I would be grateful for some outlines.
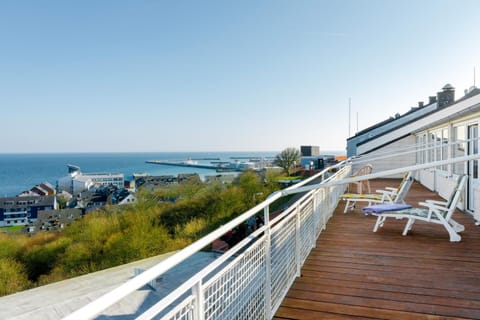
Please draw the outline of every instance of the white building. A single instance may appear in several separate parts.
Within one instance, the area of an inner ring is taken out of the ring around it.
[[[392,120],[375,125],[360,132],[355,136],[348,139],[350,151],[355,150],[354,155],[370,159],[374,172],[463,156],[477,154],[479,149],[479,136],[478,129],[480,122],[480,89],[473,87],[466,91],[463,97],[455,101],[454,96],[455,90],[451,85],[447,84],[434,100],[430,97],[430,104],[424,107],[420,107]],[[437,192],[445,198],[449,193],[451,181],[448,177],[465,174],[469,177],[464,197],[460,207],[480,221],[480,183],[478,171],[478,160],[465,163],[450,164],[432,169],[419,170],[416,175],[417,180],[431,190]],[[389,154],[398,154],[394,158],[385,156]],[[394,126],[394,121],[402,124]],[[404,122],[404,116],[410,119]],[[369,137],[362,140],[360,136]]]
[[[107,186],[112,185],[120,188],[124,188],[124,175],[121,173],[82,173],[79,167],[68,165],[69,170],[69,174],[59,179],[57,182],[59,190],[63,190],[68,192],[72,194],[77,194],[83,191],[88,190],[96,186]]]

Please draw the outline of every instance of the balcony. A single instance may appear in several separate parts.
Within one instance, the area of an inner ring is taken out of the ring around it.
[[[460,243],[450,243],[447,232],[440,226],[417,222],[408,236],[401,236],[405,221],[390,221],[377,233],[372,232],[375,220],[373,216],[366,216],[359,210],[343,214],[343,204],[337,205],[346,183],[360,178],[346,179],[351,173],[350,165],[341,164],[336,174],[323,181],[321,185],[309,186],[298,185],[273,195],[263,202],[210,234],[71,314],[66,319],[87,319],[97,315],[108,316],[111,311],[131,303],[128,296],[151,281],[157,281],[164,273],[209,245],[228,231],[255,215],[264,214],[265,224],[207,266],[191,276],[169,294],[142,306],[131,314],[139,319],[282,319],[355,318],[408,319],[427,318],[432,319],[449,317],[460,318],[480,318],[480,254],[474,253],[480,239],[472,218],[460,212],[455,213],[457,221],[467,226]],[[269,206],[275,200],[292,193],[299,193],[295,202],[278,215],[270,215]],[[416,183],[411,189],[406,200],[413,204],[426,199],[440,199],[435,195]],[[371,178],[386,176],[403,171],[418,170],[445,164],[440,162],[425,164],[372,174]],[[371,182],[373,190],[390,186],[398,186],[398,180],[379,179]],[[460,162],[475,159],[476,155],[455,159]]]
[[[359,208],[343,215],[343,203],[340,202],[326,229],[320,235],[316,243],[316,248],[311,252],[301,270],[301,277],[297,277],[273,319],[349,319],[353,318],[390,319],[443,319],[451,317],[466,319],[480,319],[480,251],[480,231],[471,217],[457,210],[454,214],[454,218],[466,227],[460,243],[450,243],[448,234],[442,226],[417,221],[407,236],[401,235],[406,220],[388,219],[384,226],[376,233],[372,232],[376,218],[372,216],[365,216]],[[436,195],[415,182],[407,196],[406,201],[413,205],[426,199],[441,199]],[[372,190],[380,189],[386,186],[398,187],[398,182],[387,179],[371,180]]]

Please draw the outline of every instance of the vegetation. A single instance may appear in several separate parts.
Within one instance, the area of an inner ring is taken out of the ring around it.
[[[294,180],[303,179],[303,176],[298,176],[299,175],[295,176],[283,176],[279,177],[279,180],[283,180],[287,181]]]
[[[205,184],[200,181],[192,181],[182,184],[168,186],[152,191],[141,190],[138,194],[138,203],[129,206],[108,207],[92,212],[60,232],[43,232],[30,236],[16,233],[0,234],[0,295],[10,294],[18,291],[91,272],[183,248],[265,199],[268,195],[279,188],[277,182],[278,174],[268,172],[262,176],[252,171],[243,172],[231,185],[215,184]]]
[[[282,168],[289,177],[296,165],[297,164],[299,163],[301,155],[299,150],[295,148],[290,147],[285,149],[278,154],[275,159],[275,164]]]

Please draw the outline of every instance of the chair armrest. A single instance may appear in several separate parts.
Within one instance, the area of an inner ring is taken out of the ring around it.
[[[434,211],[438,212],[443,211],[443,212],[448,211],[448,207],[445,206],[447,205],[438,204],[440,203],[423,202],[419,202],[419,205],[423,206],[428,208],[430,212]]]
[[[426,202],[419,202],[419,206],[423,206],[428,208],[428,214],[427,219],[430,220],[432,216],[432,214],[436,214],[434,215],[438,216],[442,215],[442,212],[446,212],[449,210],[448,209],[445,205],[443,206],[438,203]]]
[[[397,188],[391,187],[385,187],[386,191],[387,190],[396,192],[397,190]]]
[[[387,190],[376,190],[376,192],[382,195],[382,201],[386,201],[393,202],[393,198],[396,196],[396,192]]]
[[[425,200],[426,203],[430,203],[440,205],[446,206],[449,203],[446,201],[430,200]]]
[[[375,191],[378,193],[383,194],[396,194],[396,192],[395,192],[396,190],[384,190],[380,189]]]

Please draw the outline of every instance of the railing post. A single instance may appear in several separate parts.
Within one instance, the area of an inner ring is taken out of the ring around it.
[[[300,223],[300,215],[299,204],[296,205],[295,214],[296,219],[295,238],[295,244],[296,242],[295,249],[295,253],[297,270],[296,274],[298,278],[299,277],[301,276],[301,237],[300,232],[301,228]]]
[[[318,227],[320,224],[320,218],[318,215],[317,203],[318,203],[317,199],[318,195],[318,190],[317,190],[313,193],[312,197],[313,195],[313,213],[312,211],[313,217],[313,230],[312,245],[312,249],[316,247],[317,245],[317,233]]]
[[[269,206],[264,207],[264,222],[266,227],[265,232],[265,264],[266,268],[265,279],[265,319],[270,319],[273,317],[272,312],[271,289],[271,233],[269,211]]]
[[[192,288],[192,294],[195,298],[194,312],[193,319],[196,320],[205,320],[204,303],[203,287],[202,282],[200,279]]]
[[[327,227],[327,215],[330,211],[330,203],[329,198],[330,198],[326,188],[325,188],[322,190],[323,194],[323,213],[322,211],[323,224],[322,228],[324,231]]]
[[[313,221],[311,236],[310,241],[310,246],[312,250],[315,246],[316,232],[317,227],[316,208],[315,209],[316,201],[315,202],[316,197],[315,192],[313,193],[312,194],[312,211],[311,213]]]

